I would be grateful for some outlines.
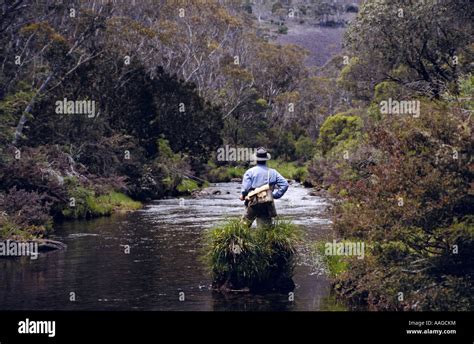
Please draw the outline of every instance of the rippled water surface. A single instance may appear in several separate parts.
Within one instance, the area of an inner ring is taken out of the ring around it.
[[[205,195],[199,198],[166,199],[152,202],[141,211],[92,220],[67,222],[57,225],[53,238],[65,242],[69,247],[65,250],[42,254],[37,260],[25,259],[0,259],[0,309],[77,310],[290,310],[324,310],[341,308],[329,295],[329,285],[318,257],[305,245],[300,246],[300,261],[295,271],[294,280],[297,286],[294,293],[294,301],[290,302],[286,294],[251,295],[241,294],[221,295],[210,290],[211,279],[200,258],[201,232],[228,217],[239,216],[245,211],[239,199],[239,183],[220,183],[205,190]],[[332,238],[330,231],[331,224],[327,212],[328,203],[325,199],[309,195],[310,190],[293,183],[284,198],[275,202],[280,216],[291,218],[293,222],[303,226],[308,240]],[[184,301],[179,301],[180,292],[184,292]],[[70,302],[71,293],[75,295],[76,302]],[[124,254],[127,244],[130,248],[130,254]]]

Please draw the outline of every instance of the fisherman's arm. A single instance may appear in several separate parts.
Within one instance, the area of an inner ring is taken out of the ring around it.
[[[240,200],[244,200],[246,195],[249,193],[252,183],[250,173],[248,170],[244,175],[242,181],[242,186],[241,195],[239,198]]]
[[[273,193],[273,197],[274,199],[278,199],[282,197],[288,189],[289,185],[287,181],[279,172],[275,171],[276,173],[276,185],[278,189],[276,189]]]

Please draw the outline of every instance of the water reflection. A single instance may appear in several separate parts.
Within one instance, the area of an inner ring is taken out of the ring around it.
[[[200,260],[201,232],[226,217],[242,215],[243,209],[241,202],[237,200],[239,189],[236,183],[224,183],[208,188],[205,198],[167,199],[154,202],[139,212],[86,221],[67,222],[57,226],[54,238],[68,244],[67,250],[41,254],[37,260],[23,259],[0,259],[0,309],[77,310],[228,310],[275,311],[327,309],[329,290],[329,285],[323,273],[315,273],[315,267],[302,248],[303,258],[295,270],[294,280],[296,284],[294,300],[289,301],[289,295],[283,294],[250,295],[242,294],[224,295],[210,291],[211,278]],[[330,237],[330,222],[325,212],[328,204],[323,198],[308,196],[308,190],[301,187],[290,187],[285,199],[278,201],[277,206],[280,215],[293,218],[295,222],[304,226],[309,239]],[[184,301],[180,301],[180,292],[184,293]],[[70,301],[73,294],[76,301]],[[212,195],[218,190],[220,194]]]

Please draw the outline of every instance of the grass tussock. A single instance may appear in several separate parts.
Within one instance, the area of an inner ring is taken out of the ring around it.
[[[288,290],[295,288],[292,278],[297,251],[296,247],[301,238],[301,232],[297,226],[288,221],[278,220],[271,227],[249,228],[238,219],[232,219],[206,232],[205,236],[204,255],[205,260],[213,275],[213,285],[216,289],[225,290],[237,290],[248,289],[252,291]]]
[[[313,248],[317,254],[321,256],[326,267],[328,272],[329,277],[334,278],[334,279],[338,277],[347,271],[349,262],[349,258],[347,256],[333,255],[327,255],[325,252],[325,242],[318,242],[314,244]]]
[[[192,191],[199,190],[199,186],[197,182],[193,180],[188,178],[187,180],[186,178],[181,181],[181,182],[176,188],[179,193],[182,194],[188,194],[192,192]]]
[[[113,191],[103,195],[97,196],[94,191],[81,187],[77,187],[70,194],[74,199],[74,205],[66,207],[62,212],[64,217],[68,219],[73,219],[90,218],[110,215],[115,212],[125,212],[140,209],[143,205],[139,202],[134,200],[122,193]]]

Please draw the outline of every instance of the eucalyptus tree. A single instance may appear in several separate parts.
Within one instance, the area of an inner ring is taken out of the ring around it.
[[[360,81],[365,81],[373,86],[383,80],[391,80],[417,91],[437,97],[450,87],[456,87],[456,81],[460,75],[472,68],[473,53],[472,48],[473,35],[472,20],[474,16],[472,4],[469,0],[425,0],[421,1],[385,0],[368,1],[364,3],[347,34],[347,47],[352,57],[357,57],[356,66],[352,66],[353,70],[359,69],[355,77]]]

